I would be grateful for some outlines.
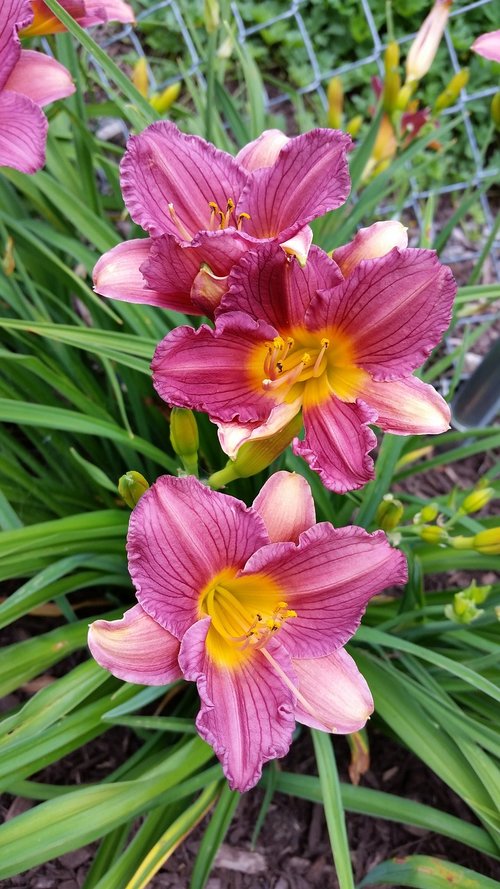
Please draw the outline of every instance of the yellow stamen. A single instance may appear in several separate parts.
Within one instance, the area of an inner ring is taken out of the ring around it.
[[[238,214],[237,223],[237,229],[240,231],[242,228],[244,220],[250,220],[251,218],[250,214],[249,214],[245,212],[242,212]]]

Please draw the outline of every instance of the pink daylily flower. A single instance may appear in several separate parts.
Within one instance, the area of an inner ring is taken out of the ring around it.
[[[343,646],[356,631],[369,598],[390,585],[406,582],[405,556],[389,546],[383,531],[370,534],[358,527],[335,529],[328,523],[315,524],[314,506],[309,486],[301,476],[282,471],[270,478],[250,509],[238,500],[205,487],[193,477],[162,477],[145,493],[132,513],[127,543],[129,566],[139,602],[118,621],[97,620],[90,626],[89,645],[95,660],[119,678],[148,685],[161,685],[183,678],[197,683],[202,705],[196,723],[200,735],[215,749],[231,787],[244,792],[258,782],[264,762],[287,753],[296,720],[324,731],[349,733],[363,727],[374,706],[368,686]]]
[[[18,32],[32,17],[29,0],[5,0],[0,7],[0,166],[8,166],[26,173],[34,173],[42,167],[45,161],[45,148],[48,122],[40,107],[55,100],[72,94],[75,88],[68,71],[55,60],[38,52],[21,49]]]
[[[171,332],[158,346],[152,364],[154,386],[162,398],[169,403],[205,411],[220,427],[221,446],[226,447],[226,435],[233,458],[238,447],[267,423],[276,431],[276,412],[283,411],[287,423],[292,412],[302,410],[305,433],[304,441],[294,440],[295,453],[304,457],[326,487],[341,493],[361,487],[373,477],[373,462],[368,455],[377,442],[370,423],[395,434],[436,434],[449,428],[449,407],[434,389],[411,374],[421,365],[448,326],[456,287],[450,269],[440,264],[433,251],[395,247],[383,257],[358,262],[344,280],[336,263],[314,246],[304,269],[272,244],[257,253],[247,254],[232,271],[229,290],[220,307],[214,330],[203,324],[198,330],[183,326]]]
[[[495,30],[497,31],[488,32],[481,35],[475,40],[471,47],[472,50],[485,58],[496,62],[500,62],[500,30]]]
[[[60,0],[61,4],[66,11],[84,28],[109,22],[131,23],[135,21],[134,13],[130,5],[122,0]],[[62,23],[42,0],[30,0],[33,13],[33,19],[29,25],[23,29],[21,37],[31,37],[57,33],[67,30]]]
[[[212,316],[227,288],[227,279],[232,267],[247,251],[259,249],[271,241],[305,262],[312,239],[311,220],[341,205],[348,195],[350,184],[346,155],[351,137],[329,129],[320,129],[289,139],[277,130],[267,131],[233,157],[197,136],[182,134],[172,122],[161,121],[130,139],[121,167],[121,181],[124,200],[132,218],[148,232],[151,237],[122,243],[102,256],[94,270],[94,289],[102,295],[133,302],[142,302],[194,314]]]

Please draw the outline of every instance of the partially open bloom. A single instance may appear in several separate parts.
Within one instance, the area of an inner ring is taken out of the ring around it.
[[[84,28],[108,22],[117,22],[126,23],[135,22],[134,13],[130,5],[122,0],[60,0],[61,6]],[[33,13],[33,19],[30,24],[24,27],[22,33],[23,37],[41,36],[66,31],[65,27],[42,0],[29,0]]]
[[[148,685],[161,685],[183,677],[197,683],[202,704],[196,723],[200,735],[213,746],[232,788],[245,791],[258,782],[264,762],[287,754],[296,720],[324,731],[346,733],[360,729],[374,708],[369,688],[343,647],[356,630],[369,598],[390,585],[406,582],[406,563],[402,553],[390,547],[383,532],[370,534],[357,527],[335,529],[328,523],[315,524],[314,507],[309,487],[301,476],[283,472],[270,478],[250,509],[234,498],[210,490],[192,477],[162,477],[145,493],[131,516],[127,545],[130,570],[139,602],[118,621],[97,620],[90,626],[89,645],[95,660],[119,678]]]
[[[419,80],[427,74],[434,60],[448,20],[452,3],[452,0],[435,0],[433,7],[421,26],[407,56],[406,65],[407,82],[411,83]]]
[[[475,40],[471,47],[472,50],[485,58],[496,62],[500,62],[500,30],[493,31],[483,34]]]
[[[17,32],[31,20],[32,15],[29,0],[8,0],[0,5],[0,165],[11,167],[26,173],[33,173],[42,167],[45,161],[45,150],[48,122],[40,107],[74,92],[74,85],[68,71],[55,60],[41,53],[22,49]]]
[[[162,398],[169,403],[205,411],[220,425],[221,444],[226,451],[225,437],[229,428],[232,457],[237,449],[238,426],[241,442],[248,440],[248,433],[267,423],[277,432],[274,417],[287,424],[302,409],[305,432],[304,441],[295,440],[294,449],[319,473],[324,485],[340,493],[360,487],[373,477],[373,463],[368,453],[377,443],[369,424],[375,423],[383,430],[397,434],[440,433],[449,427],[449,408],[435,390],[411,374],[420,366],[447,327],[456,287],[450,269],[440,264],[433,251],[395,247],[382,258],[359,261],[344,280],[338,266],[318,248],[312,248],[305,268],[271,244],[262,250],[245,256],[231,274],[229,292],[222,300],[214,330],[203,324],[198,330],[183,326],[171,332],[158,346],[152,364],[154,385]]]
[[[185,312],[212,316],[227,288],[227,277],[232,267],[247,251],[259,249],[271,240],[305,263],[312,237],[309,221],[341,205],[346,199],[350,185],[346,155],[351,138],[337,131],[318,129],[291,139],[276,130],[270,130],[242,149],[235,158],[197,136],[182,134],[173,123],[162,121],[131,138],[121,166],[121,184],[125,202],[133,219],[152,236],[147,239],[135,239],[118,245],[100,259],[94,270],[95,290],[102,295],[134,302],[143,302]]]

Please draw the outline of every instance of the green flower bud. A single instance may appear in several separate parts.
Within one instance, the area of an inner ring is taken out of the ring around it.
[[[493,122],[496,129],[500,131],[500,91],[498,91],[493,97],[490,108],[491,112],[491,117]]]
[[[206,30],[208,34],[215,32],[218,28],[220,24],[220,6],[217,0],[204,0],[204,21]]]
[[[419,531],[419,535],[425,542],[435,544],[447,542],[448,538],[447,532],[442,528],[436,525],[422,527]]]
[[[340,77],[335,77],[330,80],[327,88],[328,110],[327,118],[329,127],[336,129],[341,127],[343,116],[343,89]]]
[[[174,407],[171,412],[170,419],[170,438],[172,446],[175,452],[181,459],[185,469],[190,474],[197,474],[198,462],[199,437],[197,423],[194,415],[191,410],[184,408]]]
[[[500,555],[500,527],[496,527],[483,530],[474,536],[473,541],[473,548],[480,553],[490,555]]]
[[[398,106],[399,95],[401,87],[401,80],[399,72],[399,47],[396,41],[392,41],[387,47],[384,58],[385,72],[383,97],[382,101],[384,110],[390,113],[395,110]]]
[[[438,97],[434,105],[434,112],[437,113],[446,108],[451,106],[457,99],[462,89],[467,85],[469,78],[469,70],[465,68],[456,73],[452,78],[445,89]]]
[[[379,527],[385,531],[391,531],[398,526],[403,515],[404,510],[403,504],[391,494],[387,494],[383,498],[377,509],[376,516],[376,520]]]
[[[298,434],[302,426],[302,416],[300,411],[294,418],[279,431],[267,437],[251,440],[241,445],[235,458],[229,460],[224,469],[212,474],[208,480],[208,484],[214,488],[219,488],[238,478],[244,478],[254,475],[267,468],[285,449]]]
[[[466,496],[459,509],[459,513],[463,515],[477,512],[487,505],[493,497],[495,493],[494,489],[490,487],[476,488]]]
[[[149,484],[142,474],[136,471],[129,471],[124,475],[120,477],[118,484],[118,490],[120,495],[126,504],[132,509],[135,507],[141,497],[149,488]]]

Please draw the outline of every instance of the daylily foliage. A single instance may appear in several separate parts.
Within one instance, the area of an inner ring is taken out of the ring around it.
[[[361,729],[373,708],[371,694],[353,659],[342,648],[356,630],[369,598],[389,586],[407,580],[404,554],[390,547],[382,531],[370,534],[357,527],[335,529],[328,523],[315,524],[314,505],[308,483],[298,475],[282,472],[271,477],[250,508],[234,498],[212,491],[193,478],[162,477],[142,496],[131,517],[127,545],[130,571],[139,602],[118,621],[97,620],[90,626],[89,645],[96,660],[115,675],[132,682],[161,686],[182,677],[197,684],[202,704],[196,723],[200,735],[213,746],[232,788],[245,791],[258,782],[264,762],[287,753],[296,720],[325,731],[347,733]]]

